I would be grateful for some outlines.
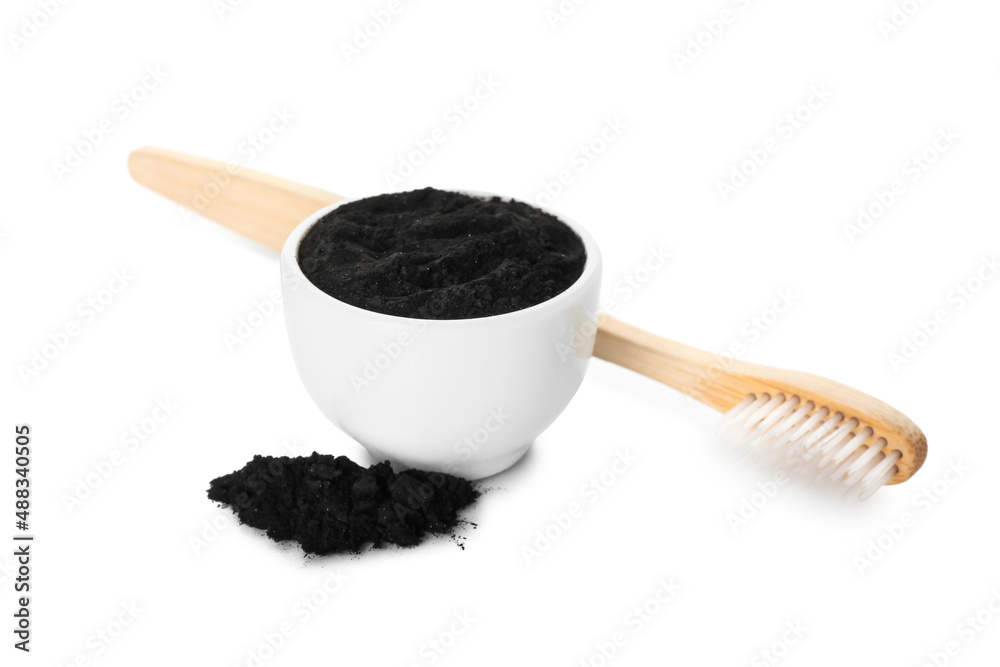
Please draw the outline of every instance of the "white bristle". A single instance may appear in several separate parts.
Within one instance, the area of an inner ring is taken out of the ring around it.
[[[894,476],[898,470],[896,464],[902,455],[897,450],[887,455],[881,450],[886,444],[884,437],[869,446],[864,443],[874,437],[874,431],[856,419],[814,404],[799,397],[765,393],[760,395],[750,395],[724,415],[719,425],[718,433],[743,448],[747,458],[762,460],[778,457],[783,467],[797,473],[806,479],[837,484],[845,491],[855,490],[864,501]]]
[[[897,451],[893,451],[887,456],[883,455],[883,460],[869,472],[865,475],[861,482],[859,500],[866,500],[894,476],[898,470],[895,464],[902,456],[901,452]]]

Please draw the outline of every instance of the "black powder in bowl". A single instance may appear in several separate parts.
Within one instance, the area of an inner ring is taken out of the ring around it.
[[[345,457],[314,453],[307,457],[282,457],[256,456],[241,469],[211,481],[207,497],[231,508],[243,524],[264,530],[273,541],[296,541],[307,554],[359,553],[367,544],[377,548],[388,545],[415,546],[432,534],[450,534],[460,522],[459,512],[479,498],[480,492],[467,480],[442,473],[413,470],[395,473],[387,461],[365,468]]]
[[[563,292],[581,276],[587,259],[583,241],[571,228],[553,216],[528,204],[496,198],[478,198],[458,193],[428,188],[409,192],[380,195],[343,204],[316,222],[303,238],[298,249],[298,262],[307,278],[321,290],[339,300],[366,310],[397,316],[426,319],[467,319],[503,314],[537,305]]]

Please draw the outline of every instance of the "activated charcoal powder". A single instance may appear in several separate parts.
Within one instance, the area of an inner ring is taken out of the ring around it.
[[[241,469],[213,480],[208,491],[209,498],[232,509],[243,524],[264,530],[273,541],[296,541],[307,554],[359,553],[367,544],[377,548],[389,545],[415,546],[432,534],[450,534],[460,522],[459,512],[479,498],[479,491],[467,480],[442,473],[409,470],[396,474],[387,461],[365,468],[345,457],[314,453],[307,457],[282,457],[256,456]]]
[[[404,317],[427,319],[468,319],[503,314],[537,305],[563,292],[581,276],[587,258],[583,241],[571,228],[553,216],[528,204],[496,198],[481,198],[430,188],[377,196],[340,205],[316,222],[303,238],[298,250],[298,263],[310,281],[332,297],[366,310]]]

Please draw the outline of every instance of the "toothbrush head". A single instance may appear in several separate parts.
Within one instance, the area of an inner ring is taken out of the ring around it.
[[[864,398],[864,410],[851,410],[845,406],[779,391],[750,394],[724,414],[719,425],[719,434],[741,447],[748,457],[775,463],[808,481],[838,486],[843,493],[857,493],[860,500],[865,500],[886,484],[895,484],[906,480],[922,465],[927,452],[926,437],[905,415],[872,398],[851,390]]]
[[[797,469],[809,476],[837,485],[844,493],[855,492],[864,500],[884,484],[897,484],[910,478],[922,466],[927,454],[927,440],[915,423],[899,411],[872,396],[832,380],[802,372],[759,365],[693,348],[655,335],[602,314],[593,350],[594,356],[615,363],[670,386],[723,413],[720,431],[743,446],[750,456],[778,459],[793,473]]]

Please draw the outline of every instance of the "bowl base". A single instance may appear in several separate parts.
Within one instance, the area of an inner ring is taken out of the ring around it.
[[[476,459],[465,461],[453,461],[442,464],[398,457],[383,452],[374,447],[362,444],[370,455],[377,461],[390,461],[394,469],[402,470],[412,468],[430,471],[439,471],[474,481],[495,475],[509,468],[523,458],[533,443],[529,443],[520,448],[497,457],[486,459]]]

